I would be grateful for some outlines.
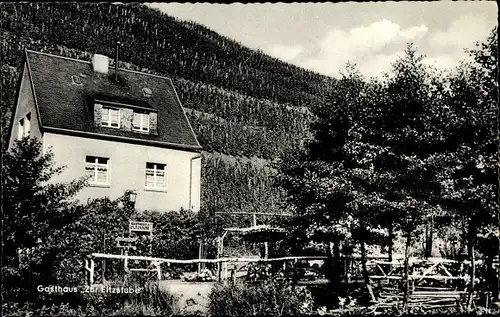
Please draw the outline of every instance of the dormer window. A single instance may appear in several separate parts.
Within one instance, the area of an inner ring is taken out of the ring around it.
[[[134,112],[132,125],[134,131],[147,132],[149,132],[149,114],[147,113]]]
[[[143,88],[142,91],[144,96],[149,98],[150,97],[152,96],[152,91],[151,89],[146,87],[147,88]]]
[[[76,85],[83,85],[81,78],[79,75],[73,75],[71,76],[72,80],[72,83]]]
[[[120,111],[121,110],[102,106],[102,119],[101,124],[103,127],[120,128]]]

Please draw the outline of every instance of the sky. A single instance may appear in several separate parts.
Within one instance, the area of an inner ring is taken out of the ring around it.
[[[458,1],[414,2],[405,1],[401,2],[360,2],[314,3],[215,4],[199,3],[149,3],[148,5],[180,19],[198,22],[219,33],[254,49],[260,49],[265,53],[290,63],[329,76],[338,77],[348,62],[356,65],[358,70],[367,77],[379,77],[390,70],[390,64],[402,55],[408,43],[413,43],[419,52],[425,56],[424,63],[445,69],[452,69],[467,57],[465,48],[473,48],[475,42],[485,40],[491,31],[497,24],[497,6],[495,1]]]

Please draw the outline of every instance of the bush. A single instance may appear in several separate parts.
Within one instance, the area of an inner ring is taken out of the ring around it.
[[[205,238],[206,231],[204,219],[200,219],[200,215],[192,211],[182,209],[179,211],[162,212],[147,211],[134,214],[133,220],[152,222],[154,227],[154,234],[153,238],[143,237],[137,242],[137,250],[130,253],[133,254],[147,255],[164,258],[187,259],[191,259],[198,258],[199,246],[199,241],[210,242],[214,239]],[[209,249],[211,257],[215,257],[215,246],[211,244]]]
[[[151,283],[144,286],[137,285],[135,286],[115,284],[112,287],[141,287],[140,293],[123,293],[119,294],[107,293],[90,293],[86,294],[88,299],[86,311],[92,312],[93,310],[105,312],[105,315],[155,315],[170,316],[179,312],[178,305],[178,298],[169,292],[160,288],[158,283]]]
[[[309,291],[303,287],[297,287],[293,288],[290,284],[286,283],[272,282],[252,285],[241,283],[216,284],[209,296],[209,314],[215,316],[272,315],[272,316],[295,315],[301,315],[312,312],[312,304],[313,300]]]
[[[52,152],[43,153],[42,143],[35,138],[25,137],[16,141],[11,149],[4,154],[2,168],[2,205],[3,209],[2,270],[3,284],[2,295],[5,299],[12,300],[30,301],[38,295],[34,290],[38,284],[46,285],[58,282],[58,275],[53,273],[54,263],[64,259],[66,250],[71,249],[71,237],[78,223],[79,215],[76,208],[75,195],[86,183],[84,178],[67,183],[54,183],[49,182],[53,176],[58,175],[64,169],[55,165]]]

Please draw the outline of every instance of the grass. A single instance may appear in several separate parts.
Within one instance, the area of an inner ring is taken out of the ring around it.
[[[213,316],[243,316],[270,315],[274,316],[295,315],[301,315],[312,312],[312,297],[310,292],[304,287],[293,287],[289,284],[270,281],[253,285],[241,282],[216,284],[209,295],[209,314]]]
[[[157,283],[150,283],[141,288],[140,292],[136,293],[110,293],[106,292],[84,293],[80,292],[73,294],[75,298],[70,299],[66,297],[66,302],[54,303],[50,305],[41,305],[37,306],[32,304],[3,303],[2,307],[4,315],[11,316],[89,316],[141,316],[145,315],[150,316],[169,316],[180,314],[179,304],[179,298],[168,291],[161,289]],[[128,287],[135,288],[139,285],[119,285],[122,283],[113,283],[112,287]],[[52,302],[59,302],[56,299]],[[77,302],[81,304],[76,305]]]

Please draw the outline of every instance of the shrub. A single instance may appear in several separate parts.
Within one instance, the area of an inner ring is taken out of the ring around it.
[[[287,283],[272,282],[252,285],[239,282],[224,284],[216,284],[209,296],[209,314],[215,316],[272,315],[272,316],[295,315],[301,315],[312,312],[312,297],[309,291],[303,287],[293,287]]]
[[[85,310],[91,312],[95,310],[105,312],[105,315],[157,315],[168,316],[178,314],[179,310],[178,302],[178,298],[169,292],[159,287],[158,283],[151,283],[144,286],[134,285],[128,285],[114,284],[113,287],[141,287],[140,293],[122,293],[118,294],[108,293],[87,293],[87,306]]]
[[[218,231],[214,229],[215,224],[212,217],[203,210],[197,213],[190,210],[182,209],[178,211],[162,212],[146,211],[133,214],[133,220],[153,222],[154,226],[154,234],[152,238],[144,236],[139,239],[136,244],[137,250],[131,251],[130,255],[147,255],[157,257],[172,259],[194,259],[199,257],[199,245],[201,241],[204,246],[204,253],[209,258],[215,258],[216,254],[216,245],[213,238],[221,234],[222,230]]]
[[[64,252],[71,247],[70,237],[75,228],[79,218],[76,208],[75,195],[85,184],[85,179],[76,180],[68,183],[59,183],[49,182],[53,176],[58,175],[64,168],[56,166],[51,152],[43,153],[42,143],[34,138],[25,137],[20,140],[16,141],[11,149],[4,154],[2,168],[2,184],[3,230],[2,267],[3,283],[2,294],[4,298],[26,301],[33,299],[37,294],[33,291],[38,284],[53,284],[59,279],[53,271],[54,263],[64,258]]]

